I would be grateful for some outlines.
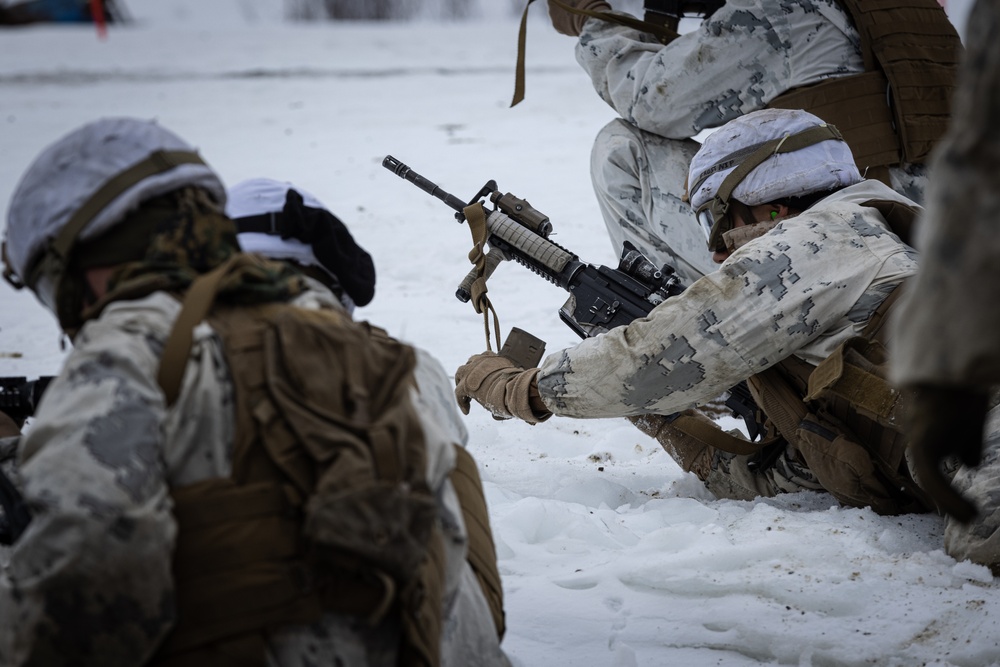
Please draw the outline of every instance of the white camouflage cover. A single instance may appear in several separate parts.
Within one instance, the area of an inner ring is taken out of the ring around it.
[[[859,182],[861,177],[849,147],[844,141],[832,139],[813,144],[796,151],[773,154],[751,171],[732,191],[731,197],[750,206],[772,202],[783,198],[839,189]],[[692,160],[689,172],[690,204],[696,210],[715,197],[727,176],[740,166],[745,158],[733,157],[738,154],[748,152],[769,141],[784,138],[824,124],[817,116],[801,110],[763,109],[737,118],[708,136]]]
[[[23,279],[44,248],[84,203],[112,178],[159,150],[195,151],[187,142],[154,121],[122,117],[101,119],[80,127],[53,143],[38,156],[22,177],[12,196],[7,216],[6,244],[10,263],[15,273]],[[94,239],[110,229],[146,200],[187,185],[198,186],[208,191],[220,206],[226,202],[223,183],[210,167],[199,164],[183,164],[135,184],[116,198],[82,230],[79,240]]]

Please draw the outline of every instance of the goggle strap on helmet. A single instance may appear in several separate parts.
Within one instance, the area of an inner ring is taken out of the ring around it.
[[[829,140],[844,140],[835,126],[825,124],[812,127],[797,133],[774,139],[764,143],[739,164],[735,169],[726,176],[715,196],[727,203],[733,191],[750,173],[766,160],[773,155],[798,151],[814,144]]]
[[[149,177],[169,171],[183,164],[206,164],[196,152],[180,150],[170,151],[159,150],[153,153],[141,161],[127,168],[108,181],[83,204],[60,230],[57,236],[49,244],[48,253],[64,267],[81,231],[103,210],[115,199],[136,184]],[[32,275],[45,263],[40,261],[31,272]],[[33,275],[26,281],[31,285]]]

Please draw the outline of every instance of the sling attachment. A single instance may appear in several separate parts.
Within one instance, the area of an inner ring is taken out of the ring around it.
[[[484,207],[480,201],[465,207],[462,214],[466,217],[472,236],[473,246],[468,255],[470,262],[475,265],[475,277],[470,286],[471,300],[476,312],[483,315],[487,350],[492,352],[489,313],[492,313],[498,351],[501,347],[501,341],[499,319],[495,309],[487,296],[487,255],[484,250],[487,234],[487,227]]]
[[[557,0],[547,0],[559,8],[574,14],[584,15],[627,27],[652,35],[664,45],[679,37],[678,33],[663,25],[648,21],[644,21],[628,15],[605,12],[598,12],[576,8],[565,4]],[[510,107],[514,107],[525,98],[525,62],[527,19],[529,9],[534,0],[528,0],[521,18],[518,36],[518,45],[515,78],[515,89]]]

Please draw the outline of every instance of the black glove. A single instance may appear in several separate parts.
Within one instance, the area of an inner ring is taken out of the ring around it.
[[[371,255],[358,245],[342,221],[325,209],[309,207],[305,204],[301,194],[290,188],[286,195],[286,201],[282,213],[281,238],[294,238],[311,245],[315,255],[324,268],[334,275],[346,293],[357,306],[364,306],[373,299],[375,286],[375,270]]]
[[[300,193],[290,188],[286,194],[286,201],[282,212],[281,239],[293,238],[308,244],[311,244],[328,234],[330,225],[327,219],[331,214],[323,209],[306,206]]]
[[[953,455],[967,466],[976,467],[981,461],[985,418],[988,406],[988,394],[980,390],[952,387],[922,385],[906,390],[907,404],[905,418],[911,458],[917,480],[922,489],[930,495],[941,511],[964,523],[971,522],[979,512],[976,506],[956,490],[941,470],[941,463]]]

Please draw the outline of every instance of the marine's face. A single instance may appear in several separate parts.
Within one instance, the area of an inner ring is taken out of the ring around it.
[[[763,204],[747,208],[753,223],[771,222],[785,218],[797,213],[783,204]],[[713,254],[713,263],[722,264],[736,249],[727,242],[724,250],[716,250]],[[733,215],[732,229],[747,226],[747,222],[740,215]]]
[[[730,256],[731,256],[735,249],[727,246],[722,250],[714,250],[712,259],[715,264],[722,264]],[[732,225],[733,229],[745,226],[746,223],[738,216],[734,216],[735,219]]]

